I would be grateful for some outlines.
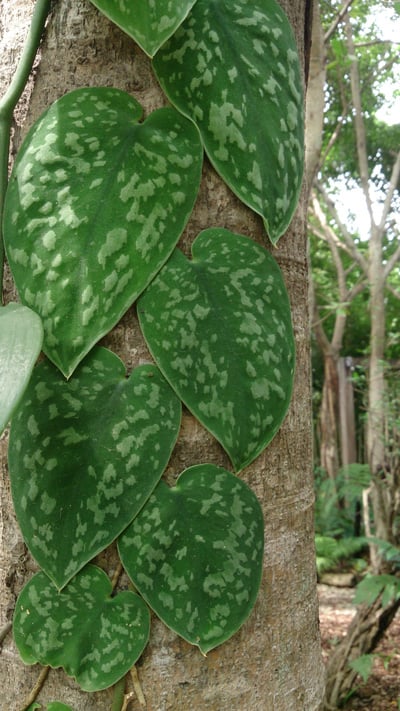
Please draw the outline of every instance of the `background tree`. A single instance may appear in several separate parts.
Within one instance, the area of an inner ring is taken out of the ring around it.
[[[309,369],[309,339],[307,309],[307,263],[303,202],[286,237],[281,240],[275,253],[283,270],[292,302],[297,346],[297,374],[292,406],[283,426],[271,445],[243,474],[262,502],[266,527],[266,546],[263,584],[254,613],[237,635],[204,658],[157,620],[153,620],[151,641],[138,665],[138,674],[145,701],[135,698],[130,707],[153,709],[223,709],[261,708],[281,711],[318,709],[322,693],[323,679],[319,642],[313,537]],[[70,89],[82,86],[114,86],[134,94],[148,113],[166,102],[153,76],[149,61],[133,42],[83,0],[61,0],[55,5],[43,46],[40,66],[36,73],[23,133],[51,102]],[[187,254],[194,236],[208,225],[220,226],[250,235],[265,244],[265,236],[260,219],[240,203],[207,164],[198,201],[180,245]],[[22,543],[11,506],[6,463],[6,436],[1,441],[2,492],[1,559],[1,616],[5,623],[10,619],[17,595],[35,567]],[[186,465],[207,461],[229,466],[220,447],[190,415],[185,412],[180,437],[167,471],[170,482]],[[13,711],[22,708],[23,695],[33,686],[38,674],[37,668],[25,668],[19,660],[11,636],[6,636],[0,659],[3,702]],[[62,672],[51,671],[39,698],[44,702],[56,698],[72,705],[76,711],[111,708],[113,690],[90,695],[82,693]],[[133,307],[104,342],[123,359],[129,370],[136,364],[150,358],[139,330]],[[308,35],[307,1],[281,2],[293,26],[301,55],[305,56],[304,37]],[[24,16],[25,28],[31,2],[5,1],[0,8],[2,25],[14,28]],[[111,550],[98,561],[111,575],[117,566],[115,551]],[[8,77],[12,73],[15,56],[15,36],[10,46],[4,46]],[[6,301],[15,296],[11,281],[7,278]],[[13,146],[15,151],[20,138],[18,129]],[[122,576],[121,586],[128,582]]]
[[[363,344],[368,360],[368,381],[366,456],[371,471],[370,503],[365,510],[366,527],[379,539],[395,544],[399,542],[397,499],[399,481],[398,472],[388,470],[388,440],[385,433],[386,409],[384,359],[388,357],[387,333],[393,331],[389,321],[392,300],[400,297],[397,287],[400,253],[396,215],[399,197],[400,153],[398,149],[399,125],[387,125],[379,117],[379,110],[385,100],[384,83],[392,77],[398,62],[398,48],[393,42],[381,40],[377,34],[377,6],[348,1],[342,3],[320,2],[325,50],[321,55],[325,70],[325,109],[323,135],[319,160],[314,157],[315,175],[310,211],[309,229],[313,236],[313,250],[315,318],[314,332],[325,363],[321,413],[321,464],[333,478],[342,462],[339,453],[337,363],[345,342],[355,344],[348,325],[354,323],[362,305],[369,307],[360,322],[369,330]],[[341,696],[351,688],[355,675],[348,665],[349,659],[371,651],[397,608],[398,601],[387,605],[380,600],[360,609],[346,639],[331,658],[328,671],[327,708],[334,708]],[[355,221],[346,217],[341,205],[345,191],[355,189],[367,222],[367,235],[360,234]],[[377,547],[371,544],[371,557],[374,573],[382,572],[382,558]]]

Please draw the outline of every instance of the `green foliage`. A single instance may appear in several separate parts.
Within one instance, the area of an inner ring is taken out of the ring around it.
[[[104,14],[137,42],[149,56],[153,56],[164,42],[173,34],[185,18],[196,0],[157,0],[157,2],[150,2],[128,3],[123,0],[90,0]]]
[[[35,369],[21,406],[12,422],[9,449],[9,467],[14,505],[22,533],[32,554],[49,577],[61,588],[92,558],[112,542],[130,522],[142,507],[158,482],[168,462],[179,432],[181,413],[180,403],[169,386],[154,365],[140,365],[126,379],[124,365],[116,355],[103,348],[96,348],[84,361],[72,379],[66,382],[49,362],[43,362]]]
[[[187,223],[198,192],[204,146],[226,182],[245,203],[261,214],[275,243],[293,217],[302,178],[302,83],[294,39],[286,17],[275,0],[260,0],[251,9],[245,1],[216,3],[211,0],[147,3],[133,10],[127,3],[96,0],[94,4],[136,39],[151,56],[169,36],[153,62],[162,83],[178,107],[156,110],[141,123],[142,109],[134,98],[113,88],[81,88],[57,100],[31,129],[16,159],[6,197],[4,226],[7,255],[22,302],[42,318],[44,334],[43,350],[56,367],[46,360],[37,365],[25,386],[39,349],[40,322],[23,305],[0,310],[0,318],[23,313],[25,333],[14,324],[0,333],[0,356],[22,360],[11,396],[5,388],[4,424],[13,412],[9,450],[9,470],[16,514],[29,550],[43,569],[26,584],[18,599],[14,619],[14,637],[23,661],[63,667],[87,691],[101,690],[117,682],[141,654],[149,636],[149,604],[165,623],[205,653],[237,632],[253,608],[261,581],[264,538],[262,511],[255,495],[239,477],[218,467],[202,463],[183,472],[172,489],[160,480],[177,439],[182,405],[160,370],[186,404],[228,451],[236,470],[242,469],[264,449],[275,434],[287,411],[293,387],[294,345],[288,296],[278,267],[269,253],[250,239],[219,228],[204,230],[195,241],[191,263],[175,247]],[[118,356],[96,345],[139,297],[140,323],[161,370],[152,364],[137,366],[128,378]],[[143,597],[126,591],[111,597],[111,584],[106,574],[88,562],[118,537],[122,562]],[[16,345],[6,349],[8,333],[16,332]],[[69,708],[54,702],[53,711]],[[179,77],[173,63],[186,70]]]
[[[263,551],[263,515],[256,496],[244,482],[222,468],[206,463],[184,470],[173,489],[161,481],[147,504],[119,540],[118,547],[123,565],[135,586],[159,617],[171,628],[192,644],[198,645],[204,654],[229,638],[243,623],[252,609],[261,579]]]
[[[266,229],[274,244],[290,224],[297,202],[303,173],[303,101],[300,68],[290,25],[283,11],[275,0],[259,0],[255,2],[222,0],[197,0],[187,19],[154,58],[154,69],[164,91],[173,104],[198,125],[207,154],[217,171],[239,198],[264,218]]]
[[[114,326],[159,270],[173,250],[191,213],[198,192],[202,162],[202,151],[198,131],[192,123],[170,108],[156,110],[141,124],[137,123],[143,111],[137,101],[124,92],[106,88],[77,89],[64,96],[52,105],[32,128],[18,154],[10,180],[5,203],[4,235],[7,254],[21,300],[42,316],[44,331],[44,351],[68,378],[96,342]]]
[[[289,302],[280,270],[273,258],[264,248],[247,238],[222,229],[203,230],[192,245],[193,260],[189,262],[178,249],[138,301],[138,313],[143,334],[158,365],[181,399],[202,424],[217,438],[228,453],[237,472],[249,464],[265,447],[279,429],[290,402],[294,370],[294,343]]]
[[[352,537],[354,530],[354,523],[356,512],[356,506],[360,503],[363,489],[369,486],[370,480],[370,474],[368,465],[358,464],[353,464],[339,471],[335,481],[327,477],[323,470],[315,470],[315,528],[317,534],[338,538],[343,537]]]
[[[325,572],[333,570],[341,563],[345,561],[359,566],[358,562],[352,560],[355,555],[364,551],[366,547],[366,542],[365,538],[359,537],[352,537],[337,539],[331,536],[318,534],[315,536],[316,558],[317,573],[320,575]]]
[[[356,659],[349,662],[350,667],[360,675],[364,682],[366,682],[371,674],[375,658],[375,655],[371,654],[362,655]]]
[[[41,349],[43,337],[43,330],[40,318],[34,312],[18,303],[11,303],[4,307],[0,307],[0,434],[2,433],[18,404],[28,383],[33,367]]]
[[[369,605],[373,604],[378,597],[382,595],[382,606],[384,607],[400,597],[400,579],[394,575],[386,574],[380,575],[368,575],[358,584],[354,600],[355,605],[365,603]]]
[[[22,659],[27,664],[39,663],[56,667],[62,666],[69,675],[75,678],[84,691],[97,691],[111,686],[126,673],[139,657],[148,641],[150,625],[150,616],[147,606],[139,596],[130,591],[124,591],[111,598],[112,587],[109,578],[100,568],[88,564],[69,584],[61,593],[43,572],[37,573],[24,588],[18,599],[14,616],[14,638]]]

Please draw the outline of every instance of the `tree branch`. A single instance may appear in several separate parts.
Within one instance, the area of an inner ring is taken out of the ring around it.
[[[395,251],[388,260],[384,268],[383,275],[384,279],[386,280],[397,262],[400,261],[400,243]]]
[[[368,273],[368,262],[362,254],[357,248],[351,235],[344,223],[341,220],[333,201],[326,191],[322,184],[318,181],[316,181],[316,188],[323,199],[327,209],[334,220],[343,239],[343,242],[339,239],[335,233],[334,234],[339,246],[344,249],[343,243],[345,244],[348,252],[359,265],[365,274],[366,276]],[[318,202],[321,218],[326,220],[322,209]]]
[[[348,11],[353,1],[354,0],[346,0],[346,1],[333,22],[327,31],[324,36],[324,43],[327,44],[331,37],[334,33]]]
[[[396,159],[393,165],[389,185],[383,207],[380,222],[378,228],[383,235],[388,215],[390,211],[393,196],[398,184],[400,175],[400,150],[397,154]]]
[[[375,225],[372,207],[372,202],[370,193],[368,160],[366,134],[361,98],[360,79],[358,68],[358,61],[356,55],[350,19],[349,14],[345,15],[345,25],[348,53],[350,61],[350,77],[352,100],[354,111],[354,120],[356,139],[356,144],[361,185],[370,219],[371,227],[371,232]]]

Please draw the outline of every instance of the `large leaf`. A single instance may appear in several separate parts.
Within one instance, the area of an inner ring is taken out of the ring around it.
[[[243,481],[221,468],[210,464],[201,464],[188,469],[181,474],[175,487],[170,489],[163,481],[159,484],[141,512],[119,539],[118,544],[120,555],[125,569],[139,591],[159,617],[172,629],[192,644],[197,645],[204,654],[232,636],[246,620],[252,609],[258,592],[261,578],[264,536],[262,511],[255,495]]]
[[[288,19],[276,0],[234,0],[197,0],[187,19],[154,58],[154,68],[162,87],[173,104],[198,124],[207,152],[217,171],[240,199],[263,217],[271,240],[275,243],[289,225],[298,200],[303,170],[303,104],[302,79],[296,45]]]
[[[27,664],[39,663],[56,667],[62,666],[67,674],[75,678],[84,691],[96,691],[109,687],[121,678],[137,660],[147,643],[149,635],[150,619],[148,608],[141,598],[131,591],[124,591],[111,598],[112,586],[106,574],[99,568],[89,565],[75,577],[61,593],[43,572],[36,574],[23,589],[17,601],[13,624],[14,638],[22,659]]]
[[[21,300],[42,316],[45,336],[43,350],[68,378],[82,358],[99,339],[111,329],[155,275],[171,253],[187,221],[197,194],[201,174],[202,151],[199,133],[193,124],[171,108],[154,111],[142,125],[137,123],[141,113],[141,106],[126,93],[114,89],[92,88],[73,91],[54,103],[31,130],[18,155],[6,195],[4,228],[6,249]]]
[[[267,250],[249,239],[220,228],[213,228],[201,232],[192,246],[193,259],[190,263],[178,249],[138,301],[138,312],[143,333],[156,362],[187,407],[220,442],[227,452],[237,471],[246,466],[262,451],[278,430],[286,413],[291,396],[294,366],[294,346],[288,297],[279,267]]]
[[[158,482],[168,461],[179,431],[181,411],[180,403],[156,367],[150,364],[137,367],[129,378],[125,379],[125,369],[119,358],[106,349],[96,348],[87,358],[70,381],[65,381],[50,362],[43,362],[34,371],[20,407],[12,421],[9,449],[9,465],[14,506],[23,536],[33,556],[59,588],[63,587],[89,560],[115,539],[130,522],[143,505]]]
[[[4,307],[0,307],[0,434],[4,430],[26,387],[36,360],[40,352],[43,338],[43,330],[40,318],[32,311],[19,303],[11,303]]]
[[[173,33],[185,18],[196,0],[159,0],[151,2],[144,1],[134,2],[127,2],[123,0],[90,0],[96,7],[112,21],[135,40],[149,56],[153,56],[159,48]]]

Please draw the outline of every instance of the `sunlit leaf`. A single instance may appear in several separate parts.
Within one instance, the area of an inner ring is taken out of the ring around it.
[[[127,2],[123,0],[90,0],[96,7],[112,21],[135,40],[149,56],[153,56],[159,48],[173,33],[185,18],[196,0],[159,0],[151,2]]]
[[[175,443],[180,425],[181,405],[171,388],[154,365],[140,365],[126,379],[124,365],[117,356],[104,348],[97,348],[85,359],[71,380],[66,382],[52,364],[44,361],[35,369],[18,411],[12,422],[9,449],[9,465],[14,506],[23,536],[33,556],[58,587],[62,588],[88,561],[115,539],[130,522],[143,505],[160,479]]]
[[[40,318],[31,310],[17,303],[11,303],[4,307],[0,307],[0,435],[6,426],[19,402],[27,385],[36,360],[40,352],[43,338],[43,330]]]
[[[148,608],[141,598],[131,591],[124,591],[111,598],[112,585],[106,574],[99,568],[89,565],[76,576],[61,593],[43,572],[37,573],[23,589],[17,601],[13,624],[14,639],[23,661],[27,664],[39,663],[56,667],[63,667],[66,673],[74,678],[84,691],[96,691],[109,687],[121,678],[137,660],[147,643],[149,635],[150,619]],[[63,704],[54,704],[47,707],[57,711],[68,709]]]
[[[54,103],[32,128],[18,154],[6,196],[4,232],[7,254],[21,300],[43,317],[44,335],[43,350],[67,377],[97,341],[113,327],[162,266],[172,251],[190,215],[199,187],[203,149],[194,124],[169,107],[152,113],[143,124],[137,124],[143,110],[131,96],[115,89],[87,88],[71,92]]]
[[[292,391],[294,367],[294,347],[289,300],[279,267],[268,251],[248,238],[220,228],[211,228],[200,233],[193,245],[193,258],[190,262],[178,249],[138,301],[138,313],[143,334],[158,365],[187,407],[218,440],[229,454],[236,470],[240,470],[257,457],[277,432],[287,411]]]
[[[173,104],[196,122],[200,130],[208,156],[218,172],[240,199],[263,217],[271,240],[275,243],[288,227],[297,204],[303,174],[303,103],[302,80],[298,55],[290,23],[276,0],[234,0],[197,0],[187,19],[154,58],[154,68],[163,89]]]
[[[118,541],[119,552],[125,569],[140,593],[164,623],[192,644],[197,645],[204,654],[232,636],[248,617],[254,605],[261,579],[264,534],[262,512],[256,496],[242,480],[221,468],[210,464],[201,464],[185,470],[180,476],[175,487],[169,488],[163,481],[159,484],[142,510]]]

